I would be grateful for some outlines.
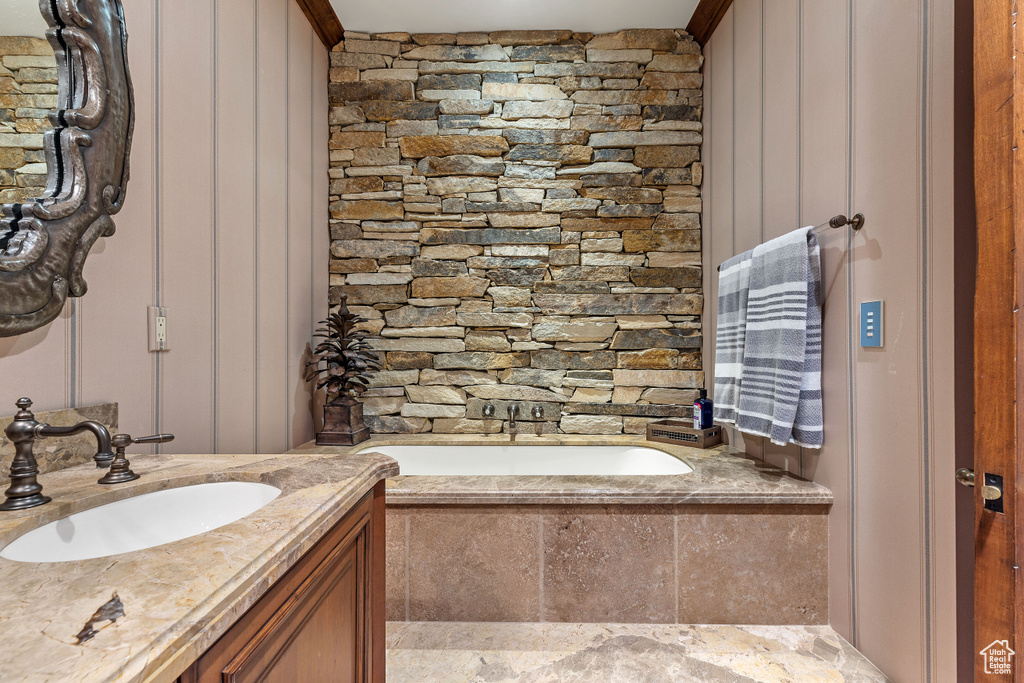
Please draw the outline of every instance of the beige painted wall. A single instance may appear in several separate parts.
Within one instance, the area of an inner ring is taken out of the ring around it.
[[[832,624],[895,681],[955,681],[954,470],[953,299],[953,0],[736,0],[705,49],[705,288],[711,317],[717,308],[717,263],[798,226],[819,224],[838,213],[864,212],[868,220],[863,232],[831,231],[821,237],[825,279],[824,368],[825,447],[819,452],[774,446],[759,438],[742,439],[747,451],[832,488],[836,501],[830,515],[830,607]],[[861,301],[885,299],[885,348],[861,349],[856,337]],[[708,322],[705,357],[713,359],[714,327]]]
[[[313,437],[308,387],[301,377],[302,356],[313,326],[326,313],[327,266],[327,53],[294,0],[124,0],[137,111],[129,193],[124,210],[116,217],[117,233],[97,243],[84,271],[90,290],[83,299],[71,300],[58,320],[36,332],[0,340],[0,414],[12,414],[17,397],[30,395],[41,410],[118,401],[123,429],[137,435],[160,431],[176,433],[175,452],[279,452]],[[170,352],[158,354],[147,351],[147,306],[168,306]]]

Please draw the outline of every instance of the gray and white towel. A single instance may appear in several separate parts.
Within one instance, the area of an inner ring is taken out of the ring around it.
[[[716,353],[716,419],[720,385],[718,364],[723,357],[725,363],[722,384],[726,401],[720,421],[735,424],[740,431],[767,437],[774,443],[782,445],[792,442],[805,447],[821,448],[823,435],[821,388],[821,329],[820,250],[811,228],[803,228],[760,245],[750,252],[745,306],[737,304],[744,299],[742,292],[720,289],[719,330],[723,329],[722,310],[732,315],[742,308],[744,325],[733,317],[726,321],[726,348],[724,357]],[[729,335],[742,328],[744,340],[740,344]],[[740,369],[735,368],[737,345],[742,359]],[[737,278],[736,288],[743,288],[742,276]],[[732,259],[721,266],[724,272]],[[727,297],[726,307],[722,302],[723,293]]]
[[[747,305],[752,250],[725,260],[719,270],[719,290],[716,341],[714,390],[714,418],[718,423],[736,424],[742,378],[742,369],[746,331]]]

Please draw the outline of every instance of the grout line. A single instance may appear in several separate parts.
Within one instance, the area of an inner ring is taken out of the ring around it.
[[[406,513],[404,522],[405,534],[405,558],[405,621],[411,621],[411,573],[410,550],[411,520],[411,515]]]
[[[544,575],[545,555],[544,532],[544,506],[538,506],[538,576],[539,582],[538,605],[538,622],[543,624],[545,615],[544,602]]]
[[[678,505],[673,505],[673,564],[674,568],[673,575],[673,585],[675,601],[675,623],[681,623],[680,608],[680,595],[679,586],[680,582],[679,569],[679,535],[678,531],[679,524]]]

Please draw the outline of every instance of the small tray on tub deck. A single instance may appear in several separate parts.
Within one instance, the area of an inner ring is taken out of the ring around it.
[[[715,425],[706,429],[694,429],[691,422],[686,422],[678,420],[662,420],[648,424],[646,438],[649,441],[684,445],[699,448],[709,448],[720,444],[722,440],[721,426]]]

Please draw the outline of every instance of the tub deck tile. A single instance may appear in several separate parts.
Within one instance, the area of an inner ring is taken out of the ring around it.
[[[553,434],[541,436],[521,435],[515,445],[612,445],[655,448],[681,459],[693,468],[693,473],[673,475],[597,476],[584,473],[570,476],[519,475],[515,476],[399,476],[389,480],[387,486],[388,503],[404,505],[598,504],[793,504],[828,505],[832,503],[832,493],[826,488],[724,446],[703,450],[679,445],[648,442],[643,436],[627,435],[603,436]],[[462,446],[485,445],[508,445],[508,435],[448,434],[399,434],[395,435],[376,435],[366,442],[353,447],[332,447],[307,444],[292,452],[347,452],[370,453],[377,446],[413,444]]]

